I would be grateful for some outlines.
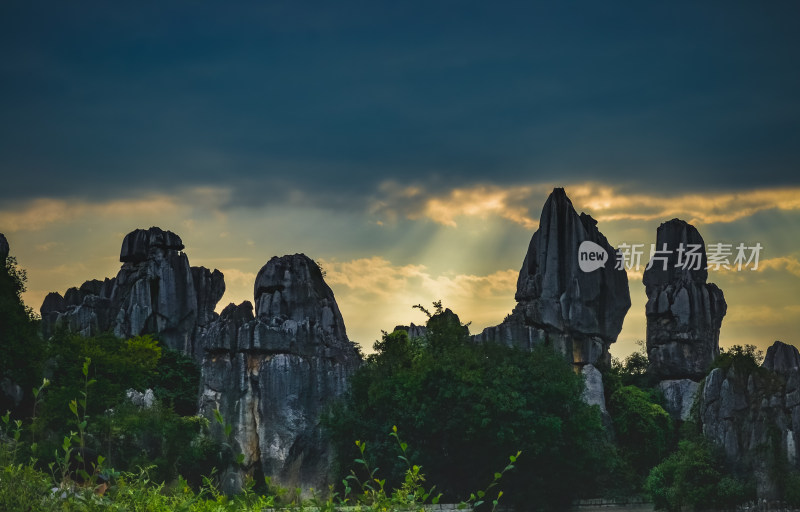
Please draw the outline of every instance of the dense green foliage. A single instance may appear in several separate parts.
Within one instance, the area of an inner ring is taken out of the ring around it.
[[[647,372],[648,362],[643,341],[639,341],[640,350],[629,355],[623,360],[613,359],[610,368],[606,368],[603,378],[607,404],[615,439],[615,453],[609,460],[610,472],[604,483],[605,493],[614,498],[640,494],[645,480],[651,468],[673,449],[675,445],[673,421],[663,407],[663,396]]]
[[[636,342],[640,349],[630,354],[622,360],[613,357],[611,366],[604,373],[604,384],[607,390],[615,390],[623,386],[635,386],[644,389],[651,388],[657,384],[657,381],[647,372],[649,363],[645,347],[645,342],[641,340]],[[606,396],[611,396],[608,392]]]
[[[310,510],[330,512],[348,507],[358,510],[379,512],[412,511],[424,512],[426,506],[437,503],[442,494],[434,494],[435,487],[426,487],[426,477],[419,466],[409,459],[408,445],[400,439],[397,428],[393,427],[390,437],[394,440],[406,468],[401,484],[394,488],[386,486],[386,479],[381,479],[377,468],[372,468],[366,460],[366,444],[356,440],[360,458],[354,461],[364,476],[360,478],[353,469],[343,481],[345,487],[341,494],[331,492],[322,498],[313,492],[311,498],[300,500],[296,493],[271,485],[269,479],[265,479],[268,491],[264,493],[254,493],[255,481],[247,479],[241,493],[231,497],[220,491],[213,469],[195,491],[180,475],[168,485],[159,477],[153,478],[152,466],[143,466],[132,472],[118,472],[105,468],[103,458],[99,456],[97,472],[79,484],[72,480],[69,473],[48,475],[35,467],[35,459],[19,463],[19,450],[25,443],[21,441],[21,421],[10,421],[7,414],[0,423],[0,511],[63,511],[86,512],[111,510],[137,512],[183,511],[188,512],[253,512],[280,508],[288,512]],[[508,465],[495,474],[486,487],[473,493],[459,505],[459,509],[472,510],[482,507],[495,512],[504,493],[496,488],[504,475],[515,468],[520,452],[509,457]],[[98,478],[101,474],[111,478]]]
[[[38,333],[38,323],[32,310],[24,305],[20,295],[25,291],[26,275],[24,270],[18,268],[16,260],[12,257],[0,259],[0,379],[8,379],[9,384],[17,384],[29,398],[29,391],[41,380],[44,345]],[[0,411],[15,408],[15,404],[0,391]]]
[[[747,372],[748,374],[756,371],[767,370],[760,367],[764,359],[764,353],[755,346],[749,344],[744,346],[738,345],[734,345],[727,350],[721,349],[719,354],[713,363],[711,369],[720,368],[727,369],[734,365],[736,366],[738,370]]]
[[[61,332],[50,340],[50,358],[48,362],[50,385],[43,393],[32,434],[36,438],[37,446],[34,455],[48,459],[59,450],[65,436],[77,429],[75,413],[66,405],[88,393],[84,415],[89,431],[81,451],[92,462],[102,452],[108,464],[119,470],[131,471],[138,467],[151,467],[150,476],[167,482],[182,474],[191,484],[199,485],[203,474],[207,474],[216,466],[223,467],[218,443],[213,442],[208,433],[208,423],[205,419],[193,416],[199,384],[199,369],[190,359],[169,349],[162,349],[156,340],[147,335],[121,340],[110,334],[87,337]],[[141,408],[131,403],[126,397],[127,390],[142,390],[154,388],[156,401],[151,408]],[[85,379],[83,373],[87,359],[90,363]]]
[[[613,421],[614,428],[622,455],[637,475],[644,475],[667,454],[671,440],[672,428],[672,421],[668,413],[654,401],[650,394],[634,386],[621,386],[610,396],[608,409]]]
[[[675,511],[688,507],[694,510],[721,509],[730,509],[743,502],[755,498],[755,489],[753,485],[741,481],[728,472],[724,456],[717,447],[702,439],[694,439],[681,441],[676,452],[652,469],[646,483],[646,487],[652,497],[654,504],[657,508]]]
[[[149,373],[146,380],[146,387],[154,390],[155,395],[165,404],[171,406],[174,412],[182,416],[188,416],[194,414],[197,409],[197,400],[200,378],[200,368],[191,358],[178,351],[163,346],[161,350],[161,355],[153,372]]]
[[[566,361],[549,347],[541,347],[531,353],[494,344],[474,344],[467,339],[468,331],[455,314],[438,306],[427,325],[427,335],[422,339],[410,339],[403,330],[385,334],[351,382],[351,390],[345,401],[331,411],[327,423],[342,465],[353,458],[352,437],[356,436],[369,442],[373,463],[381,463],[390,482],[399,482],[403,467],[383,433],[395,424],[406,434],[414,456],[448,499],[462,498],[469,489],[480,487],[491,475],[487,469],[501,465],[505,456],[519,450],[523,452],[518,471],[508,477],[504,485],[510,499],[527,507],[561,507],[582,492],[591,493],[595,474],[602,470],[605,445],[599,411],[581,401],[583,382]]]
[[[123,400],[127,389],[144,390],[161,357],[161,348],[151,336],[142,336],[123,341],[108,333],[92,337],[86,337],[61,331],[50,340],[48,370],[51,385],[42,404],[39,423],[41,428],[53,430],[70,422],[73,414],[63,405],[78,397],[83,386],[82,367],[87,357],[91,360],[90,378],[97,381],[91,388],[92,399],[88,403],[87,414],[91,417],[101,416],[106,410],[114,407]]]

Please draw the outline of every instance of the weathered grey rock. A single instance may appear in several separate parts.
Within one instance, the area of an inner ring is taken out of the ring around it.
[[[121,250],[120,257],[120,262],[140,263],[166,253],[177,252],[184,250],[184,246],[180,238],[175,234],[169,231],[164,231],[156,227],[152,227],[148,230],[138,229],[130,233],[124,238]]]
[[[667,380],[659,382],[659,387],[664,395],[666,410],[675,419],[683,421],[688,421],[691,417],[691,412],[699,387],[699,382],[693,381],[689,379],[679,379],[677,380]]]
[[[624,318],[631,304],[627,276],[624,267],[616,268],[617,253],[597,227],[597,222],[584,212],[578,215],[563,188],[555,188],[546,201],[541,214],[539,227],[532,237],[519,274],[515,297],[517,304],[511,314],[499,325],[487,328],[472,338],[478,342],[493,342],[529,350],[540,344],[549,345],[562,354],[571,362],[585,370],[587,388],[583,398],[603,407],[604,419],[608,420],[601,380],[598,386],[595,377],[600,374],[595,365],[610,365],[609,345],[617,340]],[[594,243],[607,253],[605,263],[601,268],[588,272],[581,269],[579,262],[579,247],[586,241]]]
[[[710,372],[703,382],[703,390],[698,399],[698,411],[704,435],[723,448],[730,462],[740,471],[751,474],[755,477],[758,495],[760,499],[775,500],[781,498],[776,469],[787,460],[790,469],[800,469],[797,434],[800,430],[800,397],[798,390],[800,383],[800,368],[791,364],[782,365],[781,361],[791,363],[796,353],[790,346],[777,342],[769,349],[773,356],[769,365],[765,362],[761,368],[752,368],[745,364],[735,362],[728,368],[717,368]]]
[[[10,249],[8,242],[4,234],[0,233],[0,262],[4,262],[9,255]]]
[[[144,391],[146,392],[140,392],[131,388],[126,391],[126,398],[134,405],[142,409],[151,409],[155,403],[155,396],[153,390],[149,388]]]
[[[722,291],[715,284],[707,284],[707,260],[703,238],[694,227],[676,218],[660,225],[657,231],[656,250],[666,250],[665,260],[654,260],[651,267],[645,270],[643,278],[648,298],[646,306],[647,328],[647,350],[650,363],[648,371],[663,379],[701,379],[719,352],[719,332],[727,307]],[[696,249],[697,256],[694,260],[686,253],[691,247]]]
[[[39,312],[44,317],[52,313],[62,313],[66,311],[66,303],[63,297],[58,292],[50,292],[45,298]]]
[[[233,428],[237,449],[244,454],[244,465],[251,472],[257,467],[283,486],[324,489],[327,484],[332,452],[320,429],[320,415],[329,401],[344,392],[349,377],[361,362],[354,344],[348,340],[343,320],[332,292],[325,282],[317,264],[303,254],[272,258],[258,274],[254,288],[256,315],[250,302],[227,306],[216,321],[212,322],[198,339],[198,346],[203,349],[201,412],[209,416],[217,408]],[[242,475],[231,473],[224,478],[227,486],[236,487],[242,480]]]
[[[186,254],[182,252],[184,246],[179,236],[156,227],[138,229],[128,234],[123,241],[120,256],[123,265],[116,277],[112,279],[86,281],[81,287],[68,289],[62,300],[58,294],[49,294],[41,308],[43,334],[50,337],[59,326],[88,337],[108,330],[123,338],[144,334],[156,334],[166,346],[191,354],[195,351],[195,341],[199,332],[216,319],[215,308],[225,289],[223,275],[217,270],[212,272],[202,267],[190,267]]]
[[[608,412],[606,408],[602,375],[600,371],[591,364],[587,364],[581,368],[581,372],[584,376],[585,380],[585,388],[583,394],[583,401],[590,405],[597,405],[604,416],[608,416]]]
[[[764,367],[781,374],[789,374],[793,373],[800,368],[800,353],[796,347],[784,343],[780,341],[776,341],[773,345],[768,348],[763,364]]]
[[[551,344],[575,364],[608,364],[610,360],[608,348],[617,338],[630,305],[630,296],[625,269],[616,269],[616,251],[597,228],[597,222],[585,213],[578,215],[562,188],[555,188],[547,200],[541,214],[539,227],[533,235],[519,275],[516,296],[517,304],[512,313],[500,325],[488,328],[474,338],[479,341],[491,341],[528,348],[542,343]],[[597,270],[586,272],[580,269],[578,249],[584,241],[592,241],[607,252],[606,263]]]
[[[214,311],[218,303],[223,296],[226,288],[223,274],[218,270],[211,271],[204,267],[191,267],[192,278],[196,294],[197,311],[196,324],[199,326],[205,326],[216,320],[218,316]]]
[[[409,326],[403,325],[399,325],[395,326],[394,330],[403,330],[407,332],[409,338],[418,338],[423,337],[427,334],[427,329],[425,325],[417,325],[412,322]]]

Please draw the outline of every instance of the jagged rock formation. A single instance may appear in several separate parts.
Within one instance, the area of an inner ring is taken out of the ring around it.
[[[763,366],[779,374],[786,376],[790,375],[800,369],[800,353],[794,346],[783,343],[779,341],[775,341],[773,345],[768,348],[764,359]]]
[[[705,436],[723,448],[729,460],[737,466],[739,470],[755,476],[759,498],[770,500],[780,499],[781,491],[776,477],[786,469],[784,464],[793,469],[799,469],[800,399],[800,370],[797,365],[800,360],[800,355],[796,347],[776,341],[768,351],[769,360],[765,360],[761,367],[751,367],[743,363],[717,368],[711,371],[703,382],[698,405],[699,416]]]
[[[495,342],[530,350],[536,345],[547,344],[552,346],[580,368],[586,379],[585,402],[599,406],[606,423],[611,424],[606,410],[602,378],[595,365],[610,365],[609,347],[617,338],[622,328],[624,318],[631,304],[627,276],[624,267],[616,268],[617,253],[597,227],[597,222],[585,212],[578,215],[563,188],[555,188],[546,201],[541,214],[539,227],[532,237],[520,271],[515,297],[517,304],[511,314],[499,325],[488,328],[473,338],[478,342]],[[596,244],[595,249],[605,251],[605,262],[593,271],[585,271],[580,267],[579,252],[581,244],[588,241]]]
[[[152,226],[149,230],[138,229],[128,234],[123,241],[120,256],[123,265],[116,277],[111,279],[87,281],[78,288],[70,288],[63,297],[57,293],[50,293],[45,299],[40,309],[44,336],[49,336],[59,327],[88,336],[109,330],[119,337],[128,337],[149,333],[158,334],[165,345],[189,354],[193,353],[194,339],[217,317],[214,308],[225,292],[224,276],[217,270],[211,271],[202,267],[190,267],[186,254],[182,252],[184,246],[179,236]]]
[[[403,330],[407,332],[409,338],[416,338],[423,337],[427,334],[427,329],[425,325],[417,325],[412,322],[409,326],[403,325],[399,325],[395,326],[394,330]]]
[[[284,486],[325,489],[332,455],[320,429],[320,414],[330,400],[344,392],[349,377],[361,363],[355,344],[348,340],[343,320],[332,292],[325,282],[317,264],[303,254],[272,258],[258,273],[254,289],[256,315],[250,302],[227,306],[218,319],[209,326],[198,340],[198,348],[203,351],[201,412],[210,417],[216,408],[233,428],[235,441],[250,471],[259,470]],[[241,474],[234,472],[227,475],[226,487],[234,489],[241,485]]]
[[[490,341],[531,349],[534,345],[545,343],[552,345],[577,365],[610,363],[609,345],[616,340],[631,304],[626,271],[615,269],[616,251],[597,228],[597,222],[584,212],[578,215],[562,188],[555,188],[547,200],[541,215],[539,227],[533,235],[519,275],[516,296],[517,304],[513,311],[500,325],[488,328],[474,338],[478,341]],[[607,259],[601,268],[587,273],[580,269],[578,252],[581,242],[592,241],[606,251]]]
[[[719,351],[719,332],[727,307],[722,291],[714,284],[707,283],[707,260],[703,238],[694,227],[676,218],[660,225],[657,231],[656,249],[660,251],[666,248],[665,259],[651,262],[652,266],[645,270],[643,278],[648,298],[646,307],[647,327],[647,352],[650,363],[648,372],[663,379],[681,379],[686,378],[697,380],[703,377]],[[696,256],[689,256],[689,249],[694,249]]]
[[[147,230],[136,230],[125,236],[120,255],[122,268],[114,279],[86,281],[80,288],[70,288],[64,296],[50,292],[41,306],[43,332],[49,336],[59,327],[88,336],[109,330],[122,338],[148,333],[157,334],[164,344],[193,356],[202,368],[202,387],[199,400],[200,412],[213,419],[213,409],[221,410],[226,422],[234,427],[236,446],[245,456],[244,465],[274,478],[277,484],[324,489],[332,455],[320,429],[320,414],[327,403],[345,390],[347,380],[360,363],[359,351],[348,339],[339,308],[316,263],[301,254],[272,259],[260,270],[255,283],[255,312],[251,302],[227,306],[219,316],[213,311],[225,290],[223,274],[200,267],[190,267],[180,236],[154,227]],[[225,485],[232,490],[240,488],[242,474],[231,472]]]

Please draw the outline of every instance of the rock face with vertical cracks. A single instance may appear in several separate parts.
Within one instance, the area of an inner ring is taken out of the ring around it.
[[[305,255],[296,254],[272,258],[259,272],[254,286],[255,307],[249,302],[228,305],[198,340],[198,350],[203,350],[201,412],[210,417],[217,408],[232,427],[237,448],[244,456],[244,466],[251,472],[260,471],[283,486],[323,489],[328,483],[328,473],[333,455],[320,427],[320,414],[331,400],[345,391],[348,379],[360,363],[360,357],[354,344],[348,340],[343,320],[332,291],[325,282],[317,264]],[[225,487],[234,489],[241,485],[242,473],[230,472],[226,477]]]
[[[775,500],[781,497],[781,477],[788,470],[800,470],[800,354],[796,347],[777,341],[767,350],[767,357],[760,368],[742,361],[734,361],[731,365],[714,369],[705,378],[698,394],[698,412],[704,435],[722,447],[730,461],[738,471],[754,475],[759,499]]]
[[[666,252],[659,254],[664,258],[651,261],[652,266],[645,270],[643,280],[648,298],[646,307],[647,329],[647,352],[650,363],[648,371],[662,379],[701,379],[719,352],[719,332],[727,307],[722,291],[714,284],[707,283],[707,261],[704,242],[698,231],[691,225],[677,218],[660,225],[657,231],[656,250]]]
[[[474,338],[478,341],[491,341],[530,349],[535,345],[543,343],[552,345],[578,366],[610,362],[609,347],[616,339],[621,330],[624,318],[631,304],[626,271],[616,268],[616,251],[597,228],[597,222],[585,213],[578,214],[562,188],[555,188],[547,200],[542,212],[538,229],[533,235],[519,275],[516,296],[517,306],[501,325],[488,328]],[[595,270],[585,273],[579,266],[579,248],[584,241],[593,242],[606,251],[605,265]]]
[[[155,227],[146,230],[138,229],[124,237],[120,254],[121,268],[116,277],[111,279],[87,281],[78,288],[70,288],[63,297],[57,293],[50,293],[45,299],[40,310],[44,336],[50,336],[59,327],[87,336],[110,330],[117,336],[126,338],[142,334],[157,334],[165,345],[189,354],[193,353],[194,339],[217,317],[214,308],[225,292],[224,276],[218,270],[210,271],[202,267],[190,267],[186,254],[182,252],[184,246],[179,235]]]

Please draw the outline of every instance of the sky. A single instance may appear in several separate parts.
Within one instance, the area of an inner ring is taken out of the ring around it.
[[[381,331],[426,318],[411,305],[441,300],[476,331],[499,322],[513,309],[517,274],[546,197],[554,186],[564,186],[576,209],[591,214],[612,245],[654,242],[657,225],[676,216],[694,224],[708,243],[762,245],[758,270],[710,271],[708,280],[722,287],[729,307],[719,339],[723,346],[749,343],[765,348],[775,340],[800,345],[800,30],[800,4],[793,1],[747,2],[430,2],[339,1],[335,2],[76,2],[11,0],[0,3],[0,226],[29,278],[25,301],[37,311],[45,293],[116,275],[120,245],[126,232],[155,225],[181,235],[191,264],[221,269],[228,288],[219,306],[252,299],[254,275],[272,256],[303,252],[321,263],[342,311],[349,335],[368,351]],[[645,337],[644,288],[636,271],[629,272],[632,306],[612,355],[625,356]]]

